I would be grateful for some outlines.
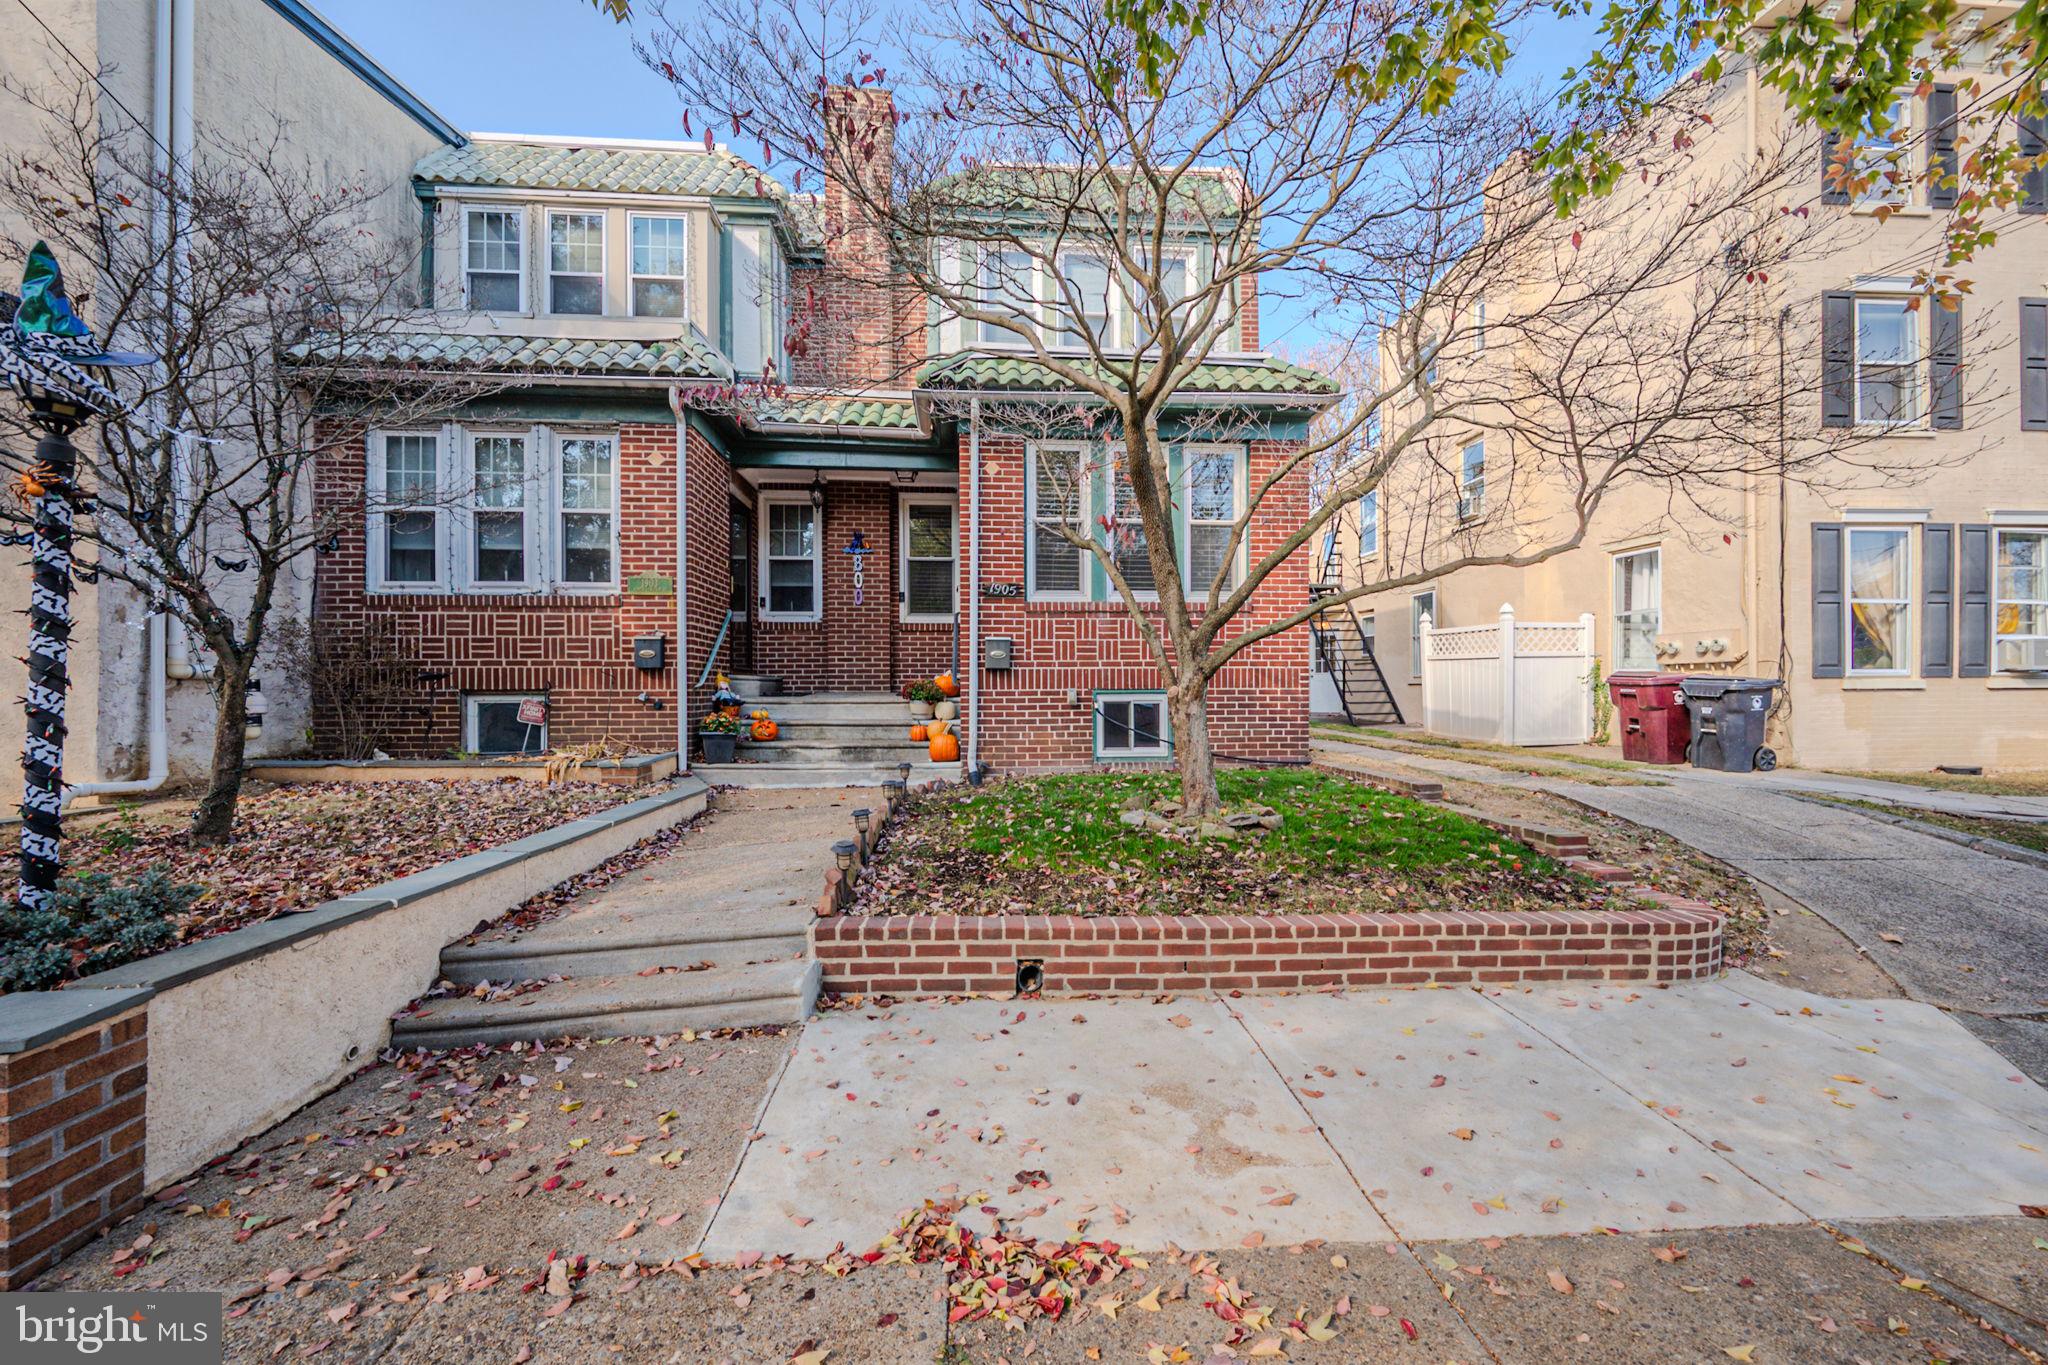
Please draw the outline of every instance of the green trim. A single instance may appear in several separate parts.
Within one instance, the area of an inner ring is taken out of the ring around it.
[[[628,422],[673,422],[673,414],[664,398],[598,395],[585,391],[547,393],[527,390],[512,394],[479,397],[462,406],[462,419],[485,420],[517,420],[601,423]]]
[[[1173,745],[1171,725],[1163,689],[1097,689],[1092,691],[1091,712],[1091,750],[1095,762],[1141,764],[1164,764],[1173,761]],[[1104,699],[1133,698],[1157,699],[1160,706],[1161,737],[1164,747],[1159,753],[1135,755],[1130,753],[1106,754],[1101,747],[1101,707]]]
[[[436,305],[436,292],[435,221],[437,214],[437,198],[433,187],[415,182],[414,192],[421,209],[421,226],[420,283],[422,308],[433,309]]]
[[[873,471],[910,470],[953,473],[958,467],[957,457],[951,454],[925,451],[835,450],[810,446],[810,448],[744,449],[733,456],[734,466],[740,468],[787,468],[829,470],[868,470]]]
[[[733,353],[733,236],[730,227],[721,226],[719,230],[719,302],[718,343],[721,354],[729,358]]]

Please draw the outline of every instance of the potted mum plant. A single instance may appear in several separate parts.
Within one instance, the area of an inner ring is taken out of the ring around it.
[[[713,764],[731,763],[735,760],[736,745],[741,723],[737,717],[718,711],[706,716],[700,726],[700,741],[705,762]]]
[[[945,699],[945,693],[934,683],[927,680],[910,683],[903,691],[909,702],[910,714],[915,719],[924,720],[933,717],[935,705]]]

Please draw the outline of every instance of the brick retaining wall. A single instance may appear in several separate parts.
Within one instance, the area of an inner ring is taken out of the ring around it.
[[[1503,984],[1569,981],[1623,981],[1666,984],[1709,977],[1720,971],[1723,951],[1722,915],[1708,905],[1667,896],[1641,909],[1587,912],[1447,912],[1115,917],[1027,916],[836,916],[817,920],[811,932],[825,990],[846,994],[1011,993],[1020,960],[1042,962],[1045,992],[1142,992],[1208,989],[1274,990],[1438,984]]]
[[[140,1006],[26,1050],[0,1055],[0,1290],[13,1290],[143,1204],[147,1059],[147,1009]]]

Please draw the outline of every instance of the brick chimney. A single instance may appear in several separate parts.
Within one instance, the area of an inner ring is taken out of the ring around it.
[[[868,205],[888,203],[892,184],[896,120],[892,94],[883,89],[840,86],[828,90],[824,109],[827,156],[824,194],[825,276],[819,332],[823,376],[833,383],[898,385],[923,348],[922,331],[912,323],[909,293],[892,277],[887,235]]]

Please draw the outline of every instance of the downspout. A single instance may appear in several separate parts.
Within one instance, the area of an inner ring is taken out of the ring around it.
[[[676,564],[675,585],[677,638],[674,659],[676,687],[677,771],[679,775],[688,771],[690,730],[688,710],[687,611],[687,424],[680,385],[670,385],[669,403],[676,420]]]
[[[968,743],[966,772],[970,777],[979,772],[979,703],[984,677],[980,644],[981,520],[981,486],[982,466],[979,442],[980,397],[976,395],[970,399],[970,425],[969,458],[970,463],[969,620],[968,658],[971,663],[968,702]]]
[[[83,795],[149,794],[162,787],[168,779],[168,732],[166,702],[166,665],[165,630],[169,617],[167,612],[155,612],[148,619],[147,730],[148,772],[145,778],[66,784],[61,801],[67,807],[73,798]]]

